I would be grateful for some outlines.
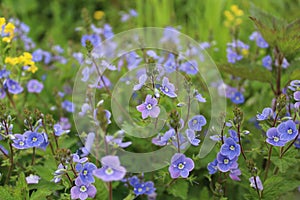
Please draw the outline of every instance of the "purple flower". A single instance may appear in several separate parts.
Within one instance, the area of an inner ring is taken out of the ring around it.
[[[274,146],[284,146],[287,141],[282,138],[282,134],[278,132],[276,128],[273,127],[269,129],[268,130],[266,134],[267,136],[266,142]]]
[[[268,108],[264,108],[262,112],[262,114],[257,114],[256,116],[258,121],[262,121],[268,119],[269,119],[270,116],[273,116],[273,111],[272,109],[267,107]]]
[[[75,181],[75,187],[74,185],[71,189],[71,198],[74,199],[78,199],[84,200],[88,198],[89,197],[94,198],[96,194],[97,190],[96,190],[95,186],[91,185],[92,184],[82,182],[80,178],[78,176]]]
[[[225,156],[227,156],[231,161],[234,158],[239,156],[241,151],[240,146],[240,145],[235,142],[232,138],[226,138],[225,142],[224,143],[221,147],[220,153]]]
[[[229,133],[231,138],[236,142],[238,142],[238,135],[236,131],[232,129],[229,129],[228,132]]]
[[[79,164],[76,165],[76,170],[79,171],[80,171],[79,177],[83,183],[91,183],[95,182],[93,175],[93,171],[97,169],[97,167],[92,163],[88,162],[83,165]]]
[[[267,48],[269,47],[268,43],[267,43],[259,32],[256,31],[254,32],[250,35],[249,39],[253,41],[256,41],[256,45],[261,48]]]
[[[149,115],[152,118],[157,118],[160,112],[160,108],[158,107],[156,98],[152,97],[151,95],[147,95],[144,103],[136,107],[138,111],[142,113],[142,118],[144,119],[148,117]]]
[[[229,175],[232,180],[238,181],[242,180],[238,177],[242,174],[241,173],[240,169],[236,168],[237,169],[232,169],[230,170],[230,174]]]
[[[256,187],[255,180],[256,178],[257,188],[258,190],[262,191],[263,190],[263,186],[259,176],[255,176],[255,179],[254,178],[254,177],[249,178],[250,183],[250,187],[252,187],[256,189]]]
[[[167,73],[171,73],[175,71],[176,71],[176,65],[175,58],[174,54],[169,53],[171,54],[168,55],[168,58],[164,64],[164,69],[165,69]]]
[[[114,36],[114,32],[113,34],[112,29],[110,25],[108,24],[104,24],[103,30],[103,34],[105,38],[106,39],[110,38]]]
[[[171,26],[164,28],[164,33],[162,38],[161,41],[162,43],[166,43],[167,42],[169,44],[179,44],[180,40],[179,39],[179,32],[173,27],[169,27]]]
[[[135,69],[137,66],[138,68],[138,66],[142,60],[142,58],[140,58],[140,56],[134,51],[131,52],[125,55],[126,59],[128,65],[127,66],[129,70]]]
[[[44,138],[42,134],[40,133],[29,131],[27,131],[23,134],[26,138],[25,142],[28,147],[38,147],[44,142]]]
[[[86,157],[80,158],[79,155],[75,154],[72,154],[72,160],[74,163],[78,163],[82,164],[88,161],[88,158]]]
[[[79,112],[79,116],[83,116],[89,111],[91,111],[91,107],[88,103],[84,103],[81,107],[81,112]]]
[[[106,138],[107,143],[114,146],[118,147],[125,148],[131,145],[133,143],[129,141],[130,142],[122,142],[123,138],[124,137],[116,137],[109,135],[107,135]]]
[[[23,91],[23,87],[19,85],[19,83],[13,80],[8,78],[8,79],[5,80],[4,84],[5,88],[7,88],[9,93],[14,94],[18,94],[22,92]]]
[[[147,79],[147,75],[146,74],[142,74],[139,78],[139,82],[136,86],[135,84],[133,90],[135,91],[140,90],[145,83]]]
[[[189,129],[192,129],[194,131],[200,131],[202,130],[202,126],[203,126],[207,123],[205,117],[202,115],[197,115],[193,117],[189,120],[188,125]]]
[[[171,138],[175,135],[175,131],[172,127],[172,129],[170,129],[166,132],[165,133],[164,135],[156,137],[152,139],[152,143],[159,146],[163,146],[167,145],[167,144]]]
[[[196,138],[195,133],[193,130],[189,129],[188,128],[185,132],[189,142],[193,145],[196,146],[198,146],[201,140]]]
[[[26,139],[24,135],[20,134],[14,134],[13,136],[16,138],[14,139],[13,140],[12,146],[16,148],[17,149],[24,149],[28,148],[27,144],[26,143]]]
[[[82,153],[81,156],[86,157],[84,156],[88,156],[91,150],[92,146],[94,142],[95,137],[95,133],[94,132],[90,132],[90,134],[89,132],[86,138],[84,147],[81,148]]]
[[[217,158],[218,163],[217,165],[218,169],[222,172],[226,172],[230,170],[230,169],[234,169],[237,168],[237,162],[236,162],[238,158],[239,157],[234,157],[233,159],[229,159],[229,157],[221,154],[222,153],[218,153]]]
[[[196,61],[194,60],[190,60],[192,61],[185,62],[180,65],[179,69],[182,71],[186,72],[188,74],[194,75],[198,73],[198,65]]]
[[[166,95],[172,98],[178,97],[177,96],[175,92],[175,86],[171,83],[170,83],[168,78],[166,77],[164,77],[162,81],[162,86],[160,88],[161,91]]]
[[[234,63],[242,59],[243,57],[243,55],[237,52],[236,49],[239,49],[241,53],[242,52],[249,49],[249,46],[245,44],[239,40],[235,41],[231,42],[233,43],[228,43],[227,46],[227,50],[226,48],[227,54],[227,59],[229,63]]]
[[[203,103],[206,102],[206,99],[204,98],[203,97],[198,91],[199,90],[194,90],[194,96],[198,101]]]
[[[47,145],[48,147],[49,142],[48,137],[46,133],[41,133],[44,139],[44,141],[37,147],[44,150],[45,152]]]
[[[99,178],[106,182],[114,181],[118,181],[123,179],[126,173],[126,169],[122,166],[120,164],[119,158],[116,156],[112,156],[108,155],[110,156],[106,156],[101,159],[102,167],[103,168],[97,169],[94,171],[94,175]]]
[[[40,179],[40,177],[39,176],[30,174],[27,178],[26,176],[26,180],[27,184],[38,184],[38,183]]]
[[[240,104],[244,103],[245,100],[243,94],[242,93],[237,91],[238,92],[235,92],[233,96],[230,98],[232,102],[236,104]]]
[[[216,158],[215,160],[209,163],[208,162],[207,168],[209,172],[209,174],[215,174],[218,170],[217,166],[218,162]]]
[[[169,167],[169,171],[171,176],[171,178],[177,178],[180,176],[184,178],[186,178],[189,176],[189,172],[193,170],[194,166],[194,163],[192,159],[191,158],[187,158],[184,154],[180,153],[175,153],[171,160],[171,163]]]
[[[71,128],[71,125],[68,118],[62,117],[61,116],[59,123],[61,126],[63,130],[67,130]]]
[[[282,65],[281,64],[282,68],[286,69],[284,68],[286,68],[290,65],[286,59],[287,58],[283,58]],[[277,66],[279,66],[278,60],[275,60],[275,66],[279,67]]]
[[[54,134],[57,136],[61,136],[63,134],[68,133],[71,131],[69,130],[63,130],[60,124],[56,124],[53,126],[54,132]]]
[[[294,99],[297,101],[300,101],[300,91],[296,91],[295,93],[294,91],[293,97],[294,95]]]
[[[291,120],[287,120],[289,121],[283,122],[277,127],[278,134],[279,133],[281,134],[282,139],[287,141],[287,142],[292,140],[295,139],[298,134],[298,130],[297,130],[295,122]]]
[[[262,60],[262,65],[269,70],[272,70],[272,59],[270,55],[265,56]]]
[[[10,73],[11,72],[5,69],[1,70],[0,71],[0,79],[5,78],[7,78],[9,75]]]
[[[86,47],[86,42],[88,41],[92,42],[91,43],[94,47],[98,45],[99,43],[100,45],[101,39],[97,34],[93,34],[91,35],[83,35],[81,39],[81,43],[83,47]]]
[[[300,139],[299,136],[295,142],[294,141],[294,146],[298,149],[300,149]]]
[[[33,93],[40,93],[42,90],[44,86],[43,83],[42,83],[35,79],[30,80],[27,84],[27,86],[28,92]]]
[[[61,105],[63,109],[64,108],[67,112],[71,112],[71,113],[75,112],[75,104],[74,104],[71,102],[67,100],[66,100],[64,101],[63,101]]]

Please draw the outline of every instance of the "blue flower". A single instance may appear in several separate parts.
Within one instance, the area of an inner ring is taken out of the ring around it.
[[[292,140],[296,138],[298,134],[298,130],[297,130],[295,122],[291,120],[287,120],[289,121],[283,122],[277,127],[278,134],[279,133],[281,134],[282,139],[287,141],[287,142]]]
[[[268,43],[267,43],[259,32],[256,31],[252,33],[249,38],[251,40],[256,41],[256,45],[261,48],[267,48],[269,47]]]
[[[147,75],[146,74],[142,74],[139,78],[139,82],[136,86],[135,84],[133,90],[136,91],[141,89],[146,82],[147,78]]]
[[[84,200],[88,198],[88,197],[93,198],[95,197],[97,191],[96,187],[90,184],[91,183],[87,183],[83,182],[79,177],[75,179],[75,186],[72,187],[70,191],[72,200],[73,199],[77,199]]]
[[[298,149],[300,149],[300,139],[299,136],[295,142],[294,141],[294,146]]]
[[[98,169],[97,169],[93,172],[95,176],[99,178],[105,182],[116,181],[122,180],[124,177],[126,173],[126,169],[122,166],[121,166],[119,158],[116,156],[112,156],[108,155],[110,156],[106,156],[101,159],[102,168]]]
[[[76,170],[81,172],[80,173],[79,176],[82,182],[85,183],[91,183],[95,182],[93,175],[93,171],[97,169],[97,167],[92,163],[88,162],[86,163],[82,166],[81,164],[77,164],[76,166]]]
[[[240,92],[235,92],[233,96],[231,97],[231,101],[236,104],[240,104],[244,103],[245,100],[243,94]]]
[[[207,123],[205,117],[202,115],[197,115],[193,117],[189,120],[188,125],[189,128],[195,131],[200,131],[202,130],[202,126],[203,126]]]
[[[64,108],[67,112],[71,112],[71,113],[75,112],[75,104],[74,104],[71,102],[67,100],[66,100],[64,101],[63,101],[61,105],[63,109]]]
[[[160,88],[161,91],[166,95],[172,98],[178,97],[177,96],[175,92],[175,86],[171,83],[170,83],[168,78],[166,77],[164,77],[162,81],[162,86]]]
[[[180,176],[184,178],[186,178],[189,176],[189,172],[193,170],[194,166],[194,163],[192,159],[191,158],[187,158],[184,154],[178,153],[177,153],[172,157],[170,166],[169,167],[169,171],[172,179],[177,178]]]
[[[42,83],[35,79],[31,79],[33,80],[28,81],[27,86],[28,92],[31,93],[39,93],[43,90],[44,86],[43,83]]]
[[[278,132],[276,128],[273,127],[269,129],[268,130],[266,134],[267,137],[266,142],[274,146],[283,146],[285,145],[287,141],[284,138],[283,140],[282,134]]]
[[[0,71],[0,79],[5,78],[7,78],[9,75],[10,73],[11,72],[5,69],[1,70]]]
[[[114,36],[114,32],[113,34],[112,29],[110,25],[108,24],[104,24],[103,30],[103,34],[105,38],[106,39],[110,38]]]
[[[142,113],[142,118],[144,119],[148,117],[149,115],[152,118],[157,118],[160,112],[160,109],[158,105],[156,104],[158,103],[155,97],[153,99],[151,95],[147,95],[144,103],[136,107],[137,110]]]
[[[99,43],[100,45],[101,39],[97,34],[93,34],[91,35],[83,35],[81,39],[81,43],[83,47],[86,47],[86,42],[89,41],[90,41],[93,46],[96,47]]]
[[[46,133],[41,133],[44,139],[43,143],[42,143],[37,147],[45,151],[47,146],[48,146],[49,142],[48,137]]]
[[[175,71],[176,71],[176,65],[175,58],[174,54],[171,54],[171,52],[168,56],[168,58],[164,64],[164,66],[163,64],[165,70],[167,73],[171,73]]]
[[[227,156],[231,161],[234,157],[238,157],[239,156],[241,151],[240,146],[240,145],[235,142],[232,138],[226,138],[225,142],[224,143],[221,147],[220,153],[225,156]]]
[[[163,146],[167,145],[167,144],[171,138],[175,135],[175,131],[172,127],[172,129],[170,129],[166,132],[165,133],[164,135],[156,137],[152,139],[152,143],[159,146]]]
[[[263,186],[259,176],[256,176],[254,180],[254,177],[249,178],[250,184],[250,186],[256,189],[256,185],[257,183],[257,189],[261,191],[263,190]],[[256,179],[256,184],[255,185],[255,181]]]
[[[42,134],[40,133],[30,131],[26,131],[24,134],[24,135],[26,138],[26,142],[25,142],[28,147],[38,147],[44,142],[44,138]]]
[[[232,129],[229,129],[228,132],[229,133],[231,138],[236,142],[238,142],[238,135],[236,131]]]
[[[265,56],[262,60],[262,65],[269,70],[272,70],[272,59],[270,55]]]
[[[182,71],[186,72],[187,74],[194,75],[198,73],[198,65],[196,61],[194,60],[190,60],[192,61],[185,62],[180,65],[179,69]]]
[[[193,145],[196,146],[198,146],[201,140],[196,138],[195,133],[193,130],[189,129],[188,128],[185,132],[189,142]]]
[[[217,158],[218,163],[217,165],[218,169],[222,172],[228,172],[229,170],[237,168],[238,165],[236,161],[237,161],[238,157],[234,157],[233,159],[229,159],[229,157],[224,155],[220,153],[218,153]]]
[[[150,195],[154,193],[156,189],[154,186],[154,183],[152,181],[148,181],[144,183],[145,193],[146,195]]]
[[[53,126],[54,132],[54,134],[57,136],[61,136],[63,134],[71,132],[69,131],[71,130],[66,130],[62,129],[61,125],[60,124],[56,124]]]
[[[297,92],[294,92],[293,96],[295,100],[296,101],[300,101],[300,91],[295,91]]]
[[[208,162],[207,168],[209,172],[209,174],[215,174],[218,170],[217,166],[218,162],[216,158],[215,160],[209,163]]]
[[[22,92],[23,91],[23,87],[19,85],[19,83],[11,79],[6,79],[5,83],[4,84],[5,88],[7,88],[9,93],[14,94],[18,94]]]
[[[194,92],[194,96],[197,100],[198,102],[202,102],[202,103],[206,102],[206,99],[198,92],[199,91],[195,89]]]
[[[241,175],[241,172],[239,168],[235,168],[237,169],[232,169],[230,170],[230,174],[229,175],[232,180],[238,181],[242,180],[238,177]]]
[[[24,149],[28,148],[28,145],[26,143],[26,139],[24,135],[20,134],[14,134],[15,139],[13,139],[13,141],[12,146],[16,148],[17,149]]]
[[[268,108],[264,108],[261,114],[257,114],[256,116],[258,121],[261,121],[269,119],[269,117],[273,115],[273,110],[271,108],[267,107]]]
[[[141,59],[140,56],[134,51],[131,52],[125,55],[126,56],[127,66],[129,70],[131,70],[137,68],[141,61],[142,61],[142,57]]]

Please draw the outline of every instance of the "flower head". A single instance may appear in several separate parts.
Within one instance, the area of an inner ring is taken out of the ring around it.
[[[257,189],[261,191],[263,190],[263,186],[259,176],[254,176],[256,177],[252,176],[254,177],[249,178],[250,184],[251,187],[256,188],[256,184],[257,184]],[[255,182],[256,179],[256,183]]]
[[[294,92],[293,96],[296,101],[300,101],[300,91],[295,91],[297,92]]]
[[[237,167],[237,162],[236,162],[238,158],[239,157],[233,157],[235,158],[231,159],[227,156],[220,153],[218,153],[217,158],[218,163],[217,165],[218,169],[222,172],[226,172],[232,169],[238,168]]]
[[[287,141],[282,138],[282,134],[278,132],[279,131],[275,128],[273,127],[269,129],[268,130],[266,134],[267,136],[266,142],[274,146],[284,146]]]
[[[166,95],[172,98],[178,97],[177,96],[175,92],[175,86],[171,83],[170,83],[168,78],[166,77],[164,77],[162,81],[162,86],[160,88],[161,91]]]
[[[74,185],[71,189],[71,198],[74,199],[78,199],[84,200],[88,198],[89,197],[94,198],[94,195],[95,197],[97,191],[95,187],[96,186],[91,185],[90,183],[86,183],[82,182],[82,181],[78,176],[75,181],[75,187]]]
[[[9,93],[14,94],[18,94],[22,92],[23,91],[23,87],[19,85],[19,83],[18,82],[8,78],[5,82],[4,85],[8,90]]]
[[[279,133],[280,133],[283,140],[290,141],[294,139],[295,139],[298,134],[298,130],[297,130],[295,122],[291,120],[287,120],[289,121],[283,122],[277,127],[278,134]]]
[[[207,168],[209,172],[209,174],[215,174],[218,170],[217,166],[218,162],[216,158],[215,160],[209,163],[208,162]]]
[[[86,183],[91,183],[95,182],[93,175],[93,171],[97,169],[97,167],[92,163],[88,162],[83,165],[79,164],[76,165],[76,170],[79,171],[80,171],[79,177],[81,181],[81,182]]]
[[[123,179],[126,173],[126,169],[122,166],[120,164],[119,158],[116,156],[112,156],[108,155],[110,156],[106,156],[101,159],[102,166],[100,169],[96,169],[94,172],[94,175],[99,178],[106,182],[114,181],[118,181]]]
[[[66,100],[64,101],[63,101],[61,105],[63,109],[64,108],[67,112],[71,112],[71,113],[75,112],[75,104],[74,104],[71,102],[67,100]]]
[[[255,31],[256,32],[253,32],[249,38],[251,40],[255,41],[257,46],[261,48],[267,48],[269,47],[268,43],[267,43],[259,32]]]
[[[221,150],[220,151],[222,155],[227,156],[231,161],[234,158],[239,156],[241,151],[240,145],[235,142],[232,138],[226,138],[225,142],[224,143],[221,147]]]
[[[40,133],[30,131],[26,131],[24,134],[25,138],[26,136],[26,140],[25,144],[26,143],[28,147],[38,147],[44,142],[44,138],[42,134]]]
[[[202,115],[197,115],[193,117],[189,120],[188,125],[188,127],[192,130],[196,131],[200,131],[202,130],[202,126],[203,126],[207,123],[205,117]]]
[[[44,86],[43,83],[42,83],[35,79],[30,80],[27,84],[27,86],[28,92],[33,93],[40,93],[42,90]]]
[[[28,145],[26,143],[26,139],[24,135],[20,134],[14,134],[15,139],[14,137],[13,141],[12,146],[16,148],[17,149],[24,149],[28,148]]]
[[[262,60],[262,65],[269,70],[272,70],[272,57],[269,55],[265,56]]]
[[[273,110],[270,108],[264,108],[261,114],[257,114],[256,116],[258,121],[262,121],[267,119],[271,116],[273,115]]]
[[[38,183],[40,179],[40,177],[39,176],[30,174],[27,178],[26,176],[26,180],[27,184],[38,184]]]
[[[193,130],[189,129],[188,128],[185,132],[189,142],[193,145],[196,146],[198,146],[201,140],[196,138],[195,132]]]
[[[237,93],[236,91],[232,97],[231,96],[231,101],[236,104],[240,104],[244,103],[245,100],[243,94],[241,92],[237,91]]]
[[[144,103],[136,107],[138,111],[142,113],[142,118],[144,119],[148,117],[149,115],[152,118],[157,118],[160,112],[160,108],[158,107],[156,98],[152,97],[151,95],[147,95],[147,96]]]
[[[169,171],[172,179],[173,178],[177,178],[180,176],[184,178],[186,178],[189,176],[189,172],[193,170],[194,166],[194,163],[192,159],[191,158],[187,158],[184,154],[180,153],[177,153],[172,157],[170,166],[169,167]]]

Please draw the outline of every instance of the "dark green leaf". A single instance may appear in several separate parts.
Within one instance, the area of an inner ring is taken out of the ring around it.
[[[178,197],[184,200],[187,199],[188,189],[188,182],[184,180],[178,180],[168,188],[168,193],[174,195],[172,196]]]

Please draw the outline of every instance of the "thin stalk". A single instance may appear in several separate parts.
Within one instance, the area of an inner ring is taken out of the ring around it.
[[[268,154],[268,158],[266,166],[266,170],[264,178],[264,182],[266,180],[268,175],[268,171],[270,167],[270,165],[272,150],[273,146],[271,144]]]
[[[37,148],[33,147],[32,160],[31,165],[33,166],[35,163],[35,159],[36,149]]]
[[[237,127],[238,141],[241,148],[241,152],[244,159],[245,160],[247,160],[243,147],[241,141],[240,129],[240,125],[239,123]]]
[[[254,177],[254,181],[256,189],[259,199],[260,200],[261,200],[261,195],[259,191],[257,182],[256,177],[255,175]]]

